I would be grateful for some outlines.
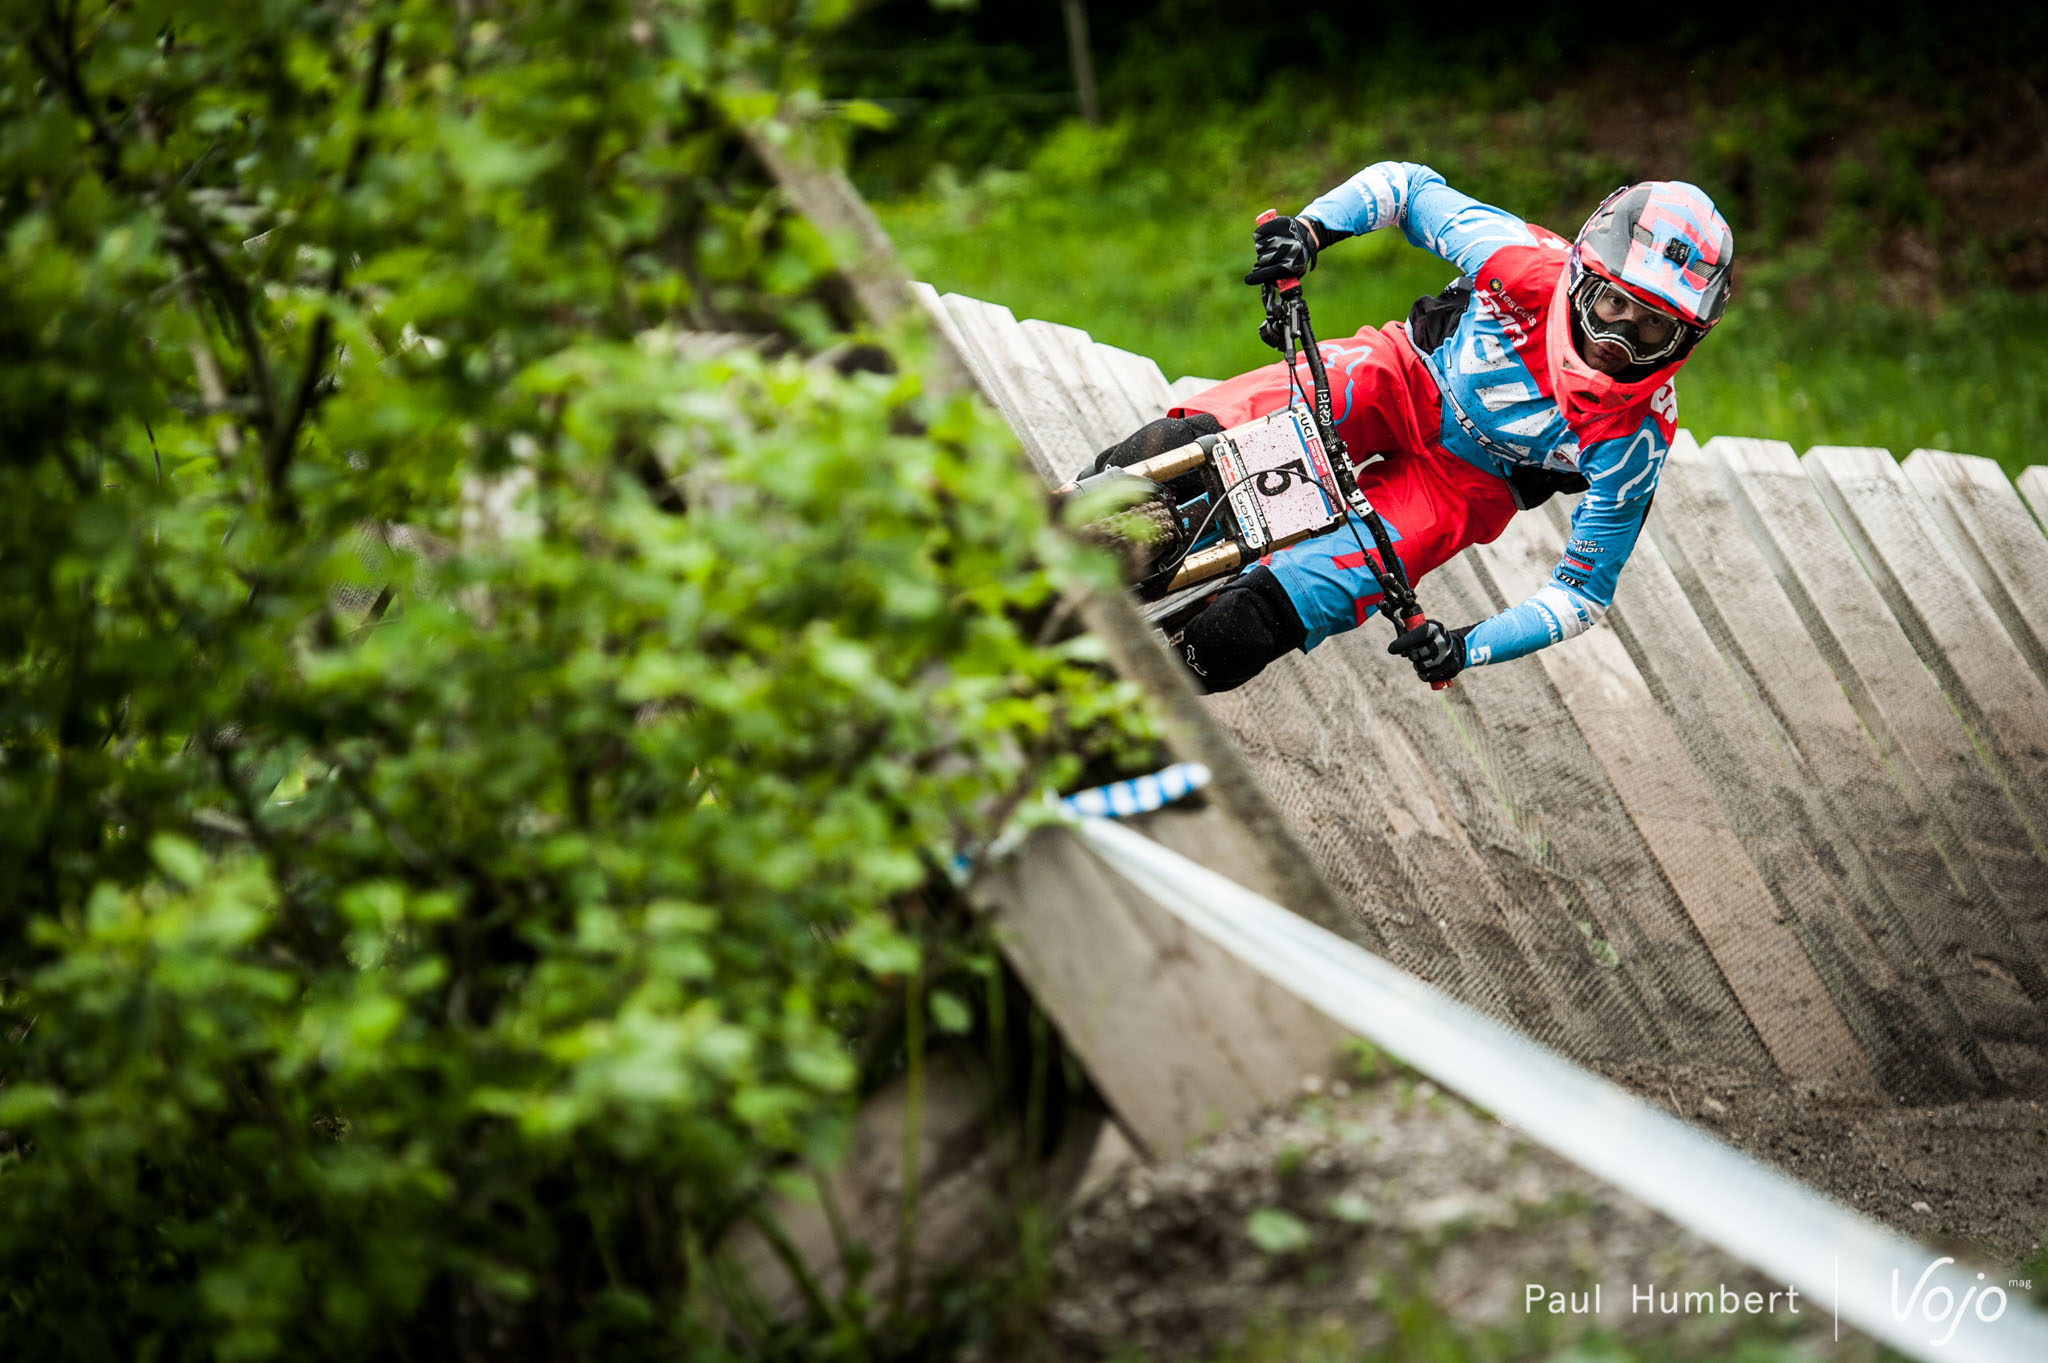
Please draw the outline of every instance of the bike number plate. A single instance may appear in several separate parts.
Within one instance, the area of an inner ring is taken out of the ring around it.
[[[1245,546],[1255,552],[1271,544],[1286,545],[1333,527],[1343,518],[1338,503],[1329,490],[1336,485],[1322,445],[1306,410],[1291,408],[1225,431],[1211,455],[1220,473]]]

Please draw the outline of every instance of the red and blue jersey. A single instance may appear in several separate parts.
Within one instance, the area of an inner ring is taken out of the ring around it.
[[[1569,541],[1547,584],[1529,599],[1478,624],[1466,638],[1471,665],[1518,657],[1592,627],[1611,604],[1619,574],[1635,545],[1675,431],[1675,362],[1640,380],[1625,384],[1589,369],[1571,346],[1564,277],[1571,242],[1451,188],[1429,167],[1409,163],[1382,162],[1366,168],[1304,208],[1299,215],[1352,234],[1397,226],[1411,243],[1442,256],[1473,281],[1472,297],[1450,335],[1421,358],[1442,399],[1435,441],[1467,463],[1504,479],[1514,464],[1581,473],[1589,487],[1572,512]]]

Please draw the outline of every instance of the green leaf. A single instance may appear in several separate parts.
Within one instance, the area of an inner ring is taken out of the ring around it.
[[[1328,1204],[1327,1210],[1332,1217],[1352,1224],[1366,1224],[1375,1219],[1376,1212],[1372,1204],[1358,1194],[1347,1192],[1333,1197]]]
[[[972,1015],[967,1005],[955,995],[945,990],[934,990],[929,998],[929,1007],[934,1026],[942,1033],[950,1035],[960,1035],[968,1032],[972,1025]]]
[[[1259,1249],[1270,1255],[1290,1254],[1308,1248],[1314,1237],[1309,1227],[1292,1214],[1278,1208],[1260,1208],[1250,1213],[1246,1223],[1247,1234]]]
[[[899,931],[885,918],[878,915],[867,915],[858,920],[841,939],[843,950],[866,970],[880,978],[912,974],[919,968],[921,952],[916,942]]]
[[[164,874],[187,888],[196,888],[206,876],[207,859],[198,846],[187,839],[174,834],[158,833],[150,839],[150,855]]]
[[[39,1120],[59,1110],[63,1104],[63,1095],[56,1087],[47,1084],[16,1081],[0,1087],[0,1129],[19,1129],[32,1126]]]

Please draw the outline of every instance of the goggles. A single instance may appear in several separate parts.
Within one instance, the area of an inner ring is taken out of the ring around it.
[[[1625,351],[1630,365],[1654,364],[1671,358],[1683,345],[1691,328],[1672,315],[1647,305],[1589,272],[1572,299],[1576,316],[1588,345],[1607,341]]]

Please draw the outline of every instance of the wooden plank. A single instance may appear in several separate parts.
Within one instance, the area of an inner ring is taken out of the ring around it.
[[[951,293],[942,301],[957,331],[972,353],[971,366],[987,392],[1016,432],[1038,470],[1051,486],[1065,481],[1095,453],[1057,388],[1041,365],[1008,309]]]
[[[1475,668],[1450,693],[1459,731],[1531,859],[1543,873],[1559,914],[1595,948],[1596,959],[1611,963],[1630,1011],[1641,1014],[1648,1034],[1647,1051],[1765,1067],[1770,1058],[1598,759],[1575,726],[1554,684],[1539,665]],[[1441,618],[1476,622],[1511,604],[1491,581],[1476,550],[1468,550],[1428,578],[1421,589],[1428,610]]]
[[[1374,748],[1381,777],[1359,780],[1371,766],[1342,760],[1320,788],[1324,797],[1355,805],[1377,796],[1393,831],[1393,846],[1420,881],[1428,904],[1468,964],[1469,978],[1486,980],[1500,1012],[1537,1039],[1579,1056],[1633,1052],[1646,1043],[1635,1017],[1611,995],[1615,979],[1600,968],[1590,943],[1561,915],[1537,911],[1548,899],[1541,877],[1495,801],[1478,761],[1460,739],[1449,707],[1400,660],[1385,654],[1391,627],[1372,619],[1362,628],[1337,636],[1294,664],[1304,676],[1311,708],[1340,746]]]
[[[2005,1080],[2032,1085],[2043,1069],[2037,1048],[2048,1039],[2048,981],[1981,875],[1959,884],[1945,862],[1928,793],[1910,763],[1887,762],[1738,509],[1731,475],[1718,444],[1703,449],[1682,431],[1665,465],[1649,532],[1719,654],[1782,738],[1799,767],[1806,821],[1826,849],[1852,905],[1871,918],[1868,933],[1900,974],[1912,975],[1917,957]],[[1997,972],[1980,966],[1981,960],[2003,963]]]
[[[1014,396],[1022,421],[1034,432],[1052,460],[1050,480],[1056,484],[1070,479],[1102,447],[1084,428],[1062,384],[1009,309],[950,294],[944,301],[964,332],[968,332]]]
[[[1055,481],[1054,468],[1066,456],[1056,429],[1034,427],[1028,405],[1012,384],[1007,364],[1001,361],[1000,351],[992,346],[980,321],[979,304],[974,300],[958,300],[962,306],[954,307],[955,295],[942,299],[928,285],[913,284],[913,295],[926,309],[982,395],[1006,421],[1017,436],[1035,470],[1050,483]]]
[[[2016,488],[2038,522],[2048,526],[2048,466],[2035,465],[2023,470],[2015,481]]]
[[[1569,1037],[1570,1019],[1559,1016],[1542,986],[1511,946],[1487,931],[1486,918],[1498,915],[1501,893],[1461,846],[1458,827],[1417,769],[1412,753],[1374,741],[1378,724],[1349,674],[1326,663],[1290,654],[1239,691],[1207,698],[1210,711],[1236,739],[1289,824],[1302,831],[1330,879],[1380,931],[1390,960],[1532,1034],[1557,1041]]]
[[[1096,413],[1101,423],[1097,430],[1109,432],[1100,441],[1104,447],[1125,437],[1150,418],[1143,417],[1099,356],[1094,342],[1084,330],[1033,320],[1022,324],[1067,384],[1071,395],[1078,389],[1077,400],[1082,409]]]
[[[1341,668],[1363,704],[1334,706],[1330,723],[1343,733],[1367,718],[1383,745],[1397,749],[1406,761],[1391,771],[1394,781],[1415,781],[1448,820],[1448,846],[1425,845],[1419,852],[1437,862],[1453,849],[1473,864],[1484,899],[1450,885],[1459,908],[1476,921],[1462,928],[1464,936],[1500,955],[1511,949],[1540,984],[1554,1011],[1567,1020],[1553,1044],[1585,1058],[1639,1055],[1667,1047],[1670,1040],[1621,969],[1611,943],[1578,924],[1587,918],[1579,888],[1556,864],[1545,864],[1517,821],[1518,810],[1504,800],[1496,769],[1489,767],[1472,737],[1483,730],[1469,686],[1438,694],[1417,682],[1409,668],[1384,652],[1391,628],[1376,620],[1354,633],[1328,641],[1309,662],[1311,669]],[[1491,614],[1491,604],[1473,606],[1465,599],[1481,590],[1467,565],[1455,564],[1440,570],[1420,588],[1431,610],[1459,619]]]
[[[1077,334],[1085,344],[1086,333],[1029,318],[1018,325],[1044,373],[1056,383],[1076,423],[1093,448],[1090,455],[1127,435],[1134,425],[1119,394],[1113,401],[1097,377],[1084,370],[1072,338]]]
[[[1957,560],[1932,529],[1929,514],[1888,452],[1871,448],[1820,447],[1808,452],[1801,462],[1920,657],[1990,759],[1994,772],[2039,846],[2048,846],[2048,686],[2035,674]]]
[[[1173,400],[1171,389],[1157,363],[1153,359],[1096,341],[1095,345],[1145,422],[1163,416]]]
[[[1380,925],[1390,959],[1574,1054],[1589,1058],[1661,1051],[1768,1062],[1754,1030],[1557,699],[1536,668],[1492,670],[1440,697],[1384,653],[1382,631],[1371,627],[1329,642],[1308,657],[1285,658],[1241,691],[1210,700],[1213,713],[1235,734],[1277,803],[1307,830],[1328,876]],[[1476,620],[1495,611],[1467,556],[1431,577],[1424,597],[1440,615]],[[1486,747],[1504,721],[1512,757]]]
[[[1202,937],[1097,861],[1067,830],[1041,827],[1014,857],[978,881],[978,897],[998,912],[997,931],[1007,955],[1133,1137],[1154,1157],[1176,1155],[1188,1142],[1293,1091],[1303,1074],[1327,1073],[1345,1034],[1321,1015]]]
[[[2039,678],[2048,680],[2048,541],[1998,464],[1992,459],[1919,448],[1901,465],[1967,572]]]
[[[1773,897],[1612,628],[1603,626],[1536,655],[1598,760],[1774,1062],[1792,1078],[1863,1088],[1873,1079],[1865,1056],[1794,932],[1780,917]],[[1480,559],[1507,599],[1521,600],[1546,582],[1558,550],[1556,536],[1535,516],[1512,519],[1500,539],[1479,549]]]
[[[1821,788],[1743,674],[1723,656],[1656,541],[1671,534],[1671,498],[1664,494],[1652,514],[1658,530],[1637,543],[1626,569],[1627,590],[1607,619],[1666,716],[1700,779],[1772,895],[1778,916],[1798,940],[1860,1044],[1884,1090],[1898,1101],[1936,1102],[1983,1094],[1996,1082],[1992,1068],[1957,1009],[1901,926],[1894,906]],[[1682,431],[1667,461],[1667,477],[1695,446]],[[1561,538],[1567,531],[1566,509],[1554,502],[1545,511]],[[1677,520],[1689,536],[1706,528],[1683,512]],[[1794,648],[1804,632],[1794,629],[1787,639]]]
[[[944,341],[954,349],[964,354],[968,349],[968,345],[941,297],[933,286],[922,281],[913,281],[910,286],[912,296]]]
[[[1866,574],[1791,447],[1783,442],[1716,438],[1706,450],[1723,465],[1731,503],[1887,765],[1887,770],[1927,827],[1957,888],[1974,903],[1996,902],[2024,952],[1971,952],[1972,968],[2025,989],[2037,966],[2048,969],[2048,863],[1972,736],[1941,692],[1870,576]]]

